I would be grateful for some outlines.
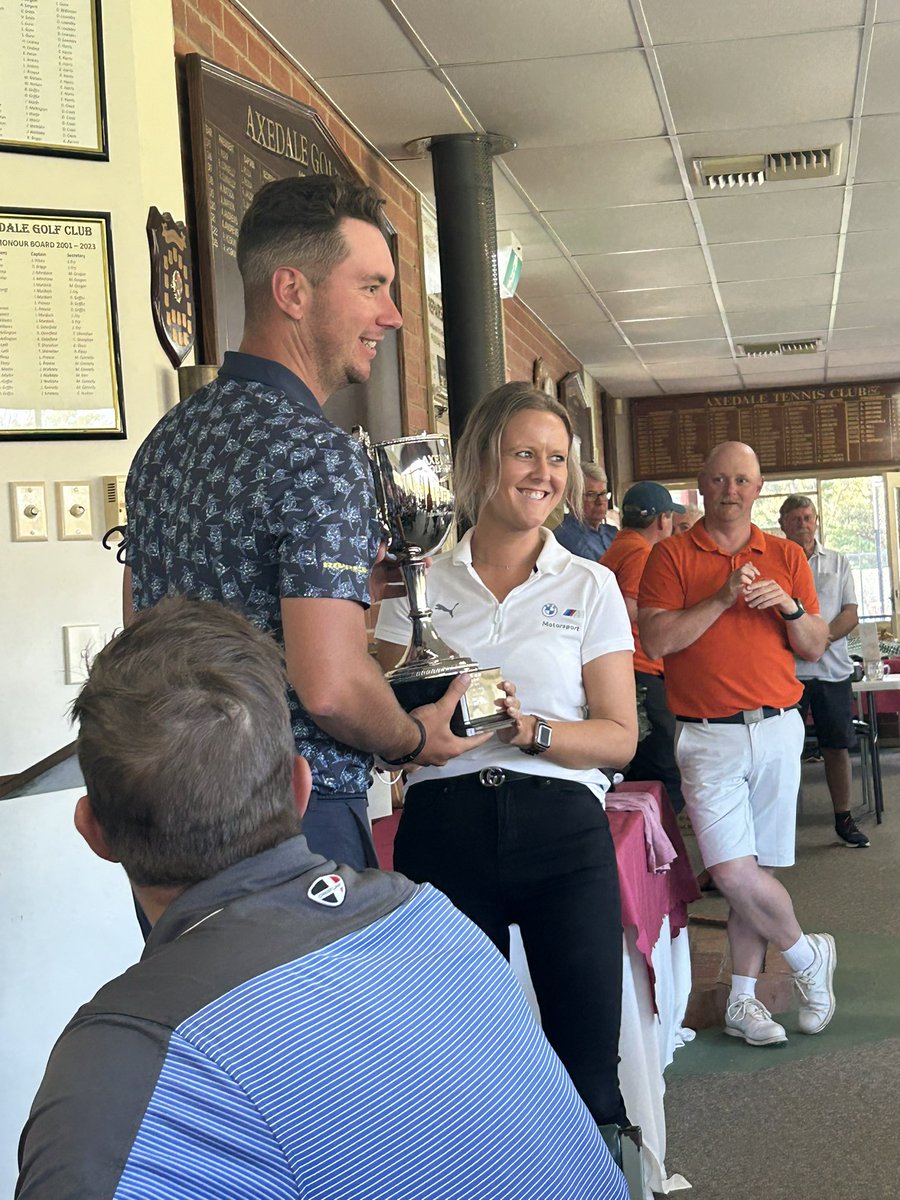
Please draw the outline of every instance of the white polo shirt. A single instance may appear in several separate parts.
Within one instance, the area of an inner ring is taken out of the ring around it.
[[[813,552],[808,561],[812,572],[822,618],[829,623],[838,615],[844,605],[857,603],[854,583],[848,561],[844,555],[825,548],[816,539]],[[796,659],[798,678],[802,680],[819,679],[831,682],[840,682],[848,679],[852,673],[853,666],[844,637],[829,645],[821,659],[815,662]]]
[[[548,529],[540,529],[543,545],[532,574],[500,603],[472,567],[470,529],[451,552],[438,556],[427,575],[427,590],[436,632],[454,650],[472,658],[483,668],[499,667],[504,679],[516,684],[523,712],[537,714],[549,720],[574,721],[586,718],[586,700],[581,671],[586,663],[611,652],[634,649],[629,620],[614,574],[598,563],[572,555],[557,542]],[[546,756],[531,757],[501,742],[497,736],[442,766],[416,769],[410,783],[476,772],[491,764],[546,777],[560,777],[586,784],[601,799],[610,783],[599,769],[575,770],[547,761]],[[408,599],[382,601],[375,636],[386,642],[407,646],[411,636]]]

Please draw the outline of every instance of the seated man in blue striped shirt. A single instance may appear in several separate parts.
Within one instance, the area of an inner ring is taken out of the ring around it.
[[[94,852],[123,866],[153,927],[140,962],[104,988],[76,1014],[55,1046],[22,1138],[17,1196],[25,1200],[220,1200],[224,1197],[320,1200],[626,1200],[626,1186],[589,1114],[535,1022],[506,964],[487,939],[437,891],[394,874],[343,868],[309,851],[299,825],[311,778],[305,761],[295,757],[280,654],[273,641],[234,612],[202,601],[174,598],[147,610],[99,655],[73,709],[79,722],[78,753],[88,792],[77,805],[76,825]]]

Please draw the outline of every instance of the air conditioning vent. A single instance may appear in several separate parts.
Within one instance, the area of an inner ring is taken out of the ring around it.
[[[842,147],[838,144],[830,147],[778,152],[766,154],[725,157],[706,157],[693,159],[694,172],[697,183],[712,190],[808,179],[833,177],[839,173]]]
[[[761,357],[781,355],[811,354],[819,352],[823,348],[821,339],[816,338],[790,341],[748,344],[739,344],[738,349],[743,356],[750,357]]]

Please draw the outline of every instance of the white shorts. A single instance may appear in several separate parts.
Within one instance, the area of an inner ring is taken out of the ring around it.
[[[681,773],[684,799],[706,868],[745,856],[755,856],[761,866],[776,867],[792,866],[794,860],[797,798],[799,789],[804,727],[799,713],[795,709],[748,725],[738,724],[677,723],[675,739],[676,760]]]

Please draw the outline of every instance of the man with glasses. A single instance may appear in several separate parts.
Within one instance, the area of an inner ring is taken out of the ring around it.
[[[579,521],[572,513],[567,513],[561,523],[553,531],[557,541],[573,554],[598,562],[609,548],[618,531],[616,526],[606,522],[610,498],[607,477],[603,469],[595,464],[583,463],[582,468],[584,479],[583,520]]]

